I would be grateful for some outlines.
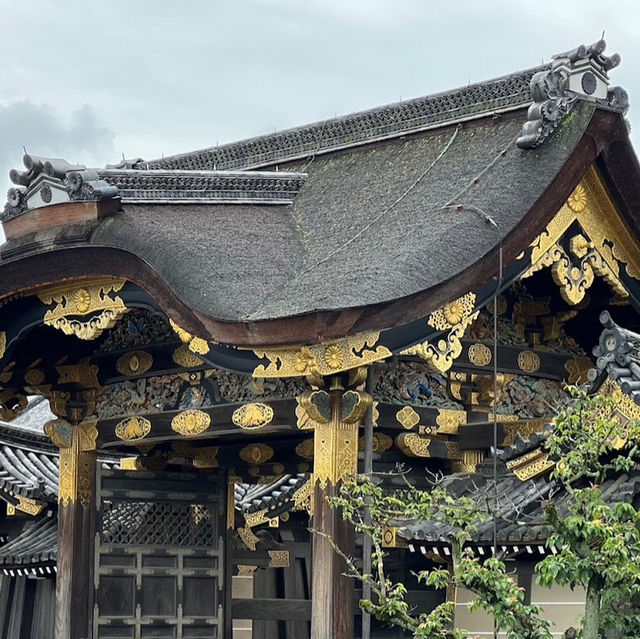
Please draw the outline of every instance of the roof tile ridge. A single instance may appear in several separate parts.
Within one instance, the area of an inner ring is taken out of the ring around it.
[[[510,105],[511,108],[519,108],[530,104],[529,82],[532,76],[537,72],[549,69],[551,64],[545,64],[517,72],[439,92],[406,100],[382,105],[372,108],[278,131],[274,133],[259,135],[220,145],[207,147],[148,161],[141,161],[135,166],[162,169],[172,166],[180,167],[183,160],[187,161],[202,155],[221,156],[226,152],[280,140],[298,135],[313,133],[321,134],[333,126],[399,110],[409,111],[413,107],[496,86],[510,81],[514,82],[523,81],[523,99]],[[316,139],[307,141],[309,146],[305,152],[299,152],[294,155],[288,154],[266,158],[261,161],[247,162],[230,167],[238,169],[269,165],[281,161],[289,161],[298,157],[306,157],[320,150],[313,147],[313,142],[322,144],[322,140]],[[464,115],[461,119],[472,119],[490,113],[503,110],[495,105],[495,95],[475,104],[486,106]],[[418,125],[403,127],[397,127],[392,131],[397,135],[414,130],[419,130],[425,127]],[[449,117],[431,123],[430,128],[440,127],[449,124],[454,118]],[[363,136],[358,142],[362,144],[374,141],[381,136],[371,134]]]

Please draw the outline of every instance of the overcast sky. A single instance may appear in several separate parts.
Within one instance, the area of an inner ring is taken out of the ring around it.
[[[0,44],[0,188],[4,192],[9,168],[21,166],[22,146],[35,155],[63,157],[69,161],[98,166],[118,161],[122,156],[148,159],[209,146],[491,78],[540,64],[556,53],[597,40],[605,29],[608,52],[622,54],[622,65],[612,71],[612,82],[628,89],[631,101],[630,121],[640,129],[640,1],[544,0],[207,0],[102,0],[0,0],[3,29]],[[640,144],[640,134],[633,130],[634,143]]]

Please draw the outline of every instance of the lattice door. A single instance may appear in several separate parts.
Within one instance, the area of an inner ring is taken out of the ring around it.
[[[96,599],[94,619],[94,639],[169,639],[222,638],[224,633],[223,614],[224,596],[222,522],[223,500],[219,478],[180,474],[113,471],[102,470],[99,481],[99,537],[97,541],[95,573]]]

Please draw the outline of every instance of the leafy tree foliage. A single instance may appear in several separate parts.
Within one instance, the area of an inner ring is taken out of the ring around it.
[[[570,496],[566,509],[562,511],[556,502],[549,500],[545,506],[546,517],[554,531],[547,543],[557,554],[548,556],[536,567],[541,583],[549,586],[555,583],[572,587],[581,586],[587,591],[581,638],[586,639],[604,637],[607,630],[616,632],[617,636],[626,639],[637,639],[640,635],[640,552],[639,513],[624,495],[609,495],[607,500],[603,499],[603,486],[607,480],[633,470],[639,461],[640,423],[624,423],[615,413],[615,402],[611,397],[600,395],[590,397],[577,388],[569,388],[575,400],[571,408],[557,415],[554,429],[548,437],[547,444],[551,456],[558,460],[552,476]]]
[[[510,639],[550,639],[549,623],[540,619],[538,606],[524,604],[524,591],[518,587],[507,573],[504,563],[494,557],[483,561],[469,548],[465,548],[478,524],[486,516],[479,512],[477,503],[469,498],[452,496],[445,488],[438,484],[430,491],[418,490],[407,484],[406,489],[390,491],[384,488],[382,483],[366,476],[360,476],[357,481],[343,485],[341,496],[332,500],[332,505],[342,508],[343,516],[354,524],[356,531],[369,536],[372,541],[372,574],[363,574],[352,559],[343,555],[350,575],[371,585],[373,600],[360,600],[361,608],[378,619],[411,632],[416,639],[465,639],[470,636],[466,631],[453,628],[454,603],[444,602],[428,613],[416,613],[404,599],[407,592],[404,584],[391,582],[385,569],[385,555],[382,542],[384,532],[388,526],[415,520],[430,520],[450,524],[452,532],[450,537],[453,565],[451,569],[437,568],[422,571],[416,576],[425,586],[436,589],[445,589],[450,586],[465,588],[477,595],[471,609],[483,609],[494,617],[498,629]]]

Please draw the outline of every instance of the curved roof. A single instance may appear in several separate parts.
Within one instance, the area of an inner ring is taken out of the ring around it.
[[[507,262],[521,252],[544,227],[596,157],[618,141],[630,148],[622,115],[626,107],[624,92],[604,86],[602,95],[582,95],[574,90],[550,93],[545,79],[578,72],[571,65],[599,64],[604,77],[611,66],[602,55],[603,43],[558,56],[552,64],[471,86],[232,144],[149,162],[135,161],[102,170],[84,170],[61,161],[26,158],[27,172],[11,174],[16,186],[5,211],[5,228],[19,229],[0,250],[0,297],[39,282],[46,271],[48,281],[108,275],[125,278],[146,289],[175,320],[191,332],[224,343],[248,344],[314,341],[366,330],[379,330],[421,318],[448,301],[488,282],[497,270],[497,260],[491,258],[502,244]],[[119,204],[99,209],[93,219],[81,217],[90,200],[112,200],[115,192],[121,196]],[[47,209],[66,223],[45,222]],[[609,162],[615,169],[618,150]],[[43,207],[43,201],[60,203]]]

